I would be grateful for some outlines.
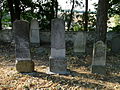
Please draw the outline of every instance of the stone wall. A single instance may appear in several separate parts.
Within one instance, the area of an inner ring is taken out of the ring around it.
[[[5,30],[1,30],[0,33],[0,41],[9,42],[11,42],[13,38],[13,33],[11,29],[7,29]],[[40,40],[42,44],[42,42],[46,43],[50,43],[51,36],[50,32],[40,32]],[[77,32],[65,32],[65,40],[68,41],[72,41],[73,43],[74,39],[74,38]],[[90,42],[94,42],[95,40],[95,32],[93,31],[91,31],[87,33],[87,41]],[[107,35],[107,41],[109,41],[109,43],[112,39],[113,38],[119,35],[119,33],[112,32],[108,32]]]

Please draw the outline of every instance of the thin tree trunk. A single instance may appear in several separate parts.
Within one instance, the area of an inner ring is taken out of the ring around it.
[[[52,8],[51,9],[52,19],[54,19],[54,12],[55,14],[54,9],[54,0],[52,0]]]
[[[86,0],[85,13],[84,19],[85,21],[84,27],[84,31],[88,31],[88,0]]]
[[[73,1],[72,7],[70,15],[70,19],[68,23],[68,30],[69,32],[70,28],[72,20],[73,13],[74,7],[74,2],[75,4],[74,0]]]
[[[2,30],[2,1],[0,1],[0,30]]]
[[[97,13],[97,17],[96,30],[96,36],[97,34],[96,38],[97,42],[98,40],[102,40],[104,43],[106,41],[106,37],[107,27],[107,22],[108,16],[107,18],[108,13],[109,1],[107,0],[99,0],[98,5]]]
[[[14,0],[15,8],[15,19],[20,20],[20,13],[21,11],[19,6],[20,4],[20,0]]]
[[[0,30],[2,30],[2,14],[1,16],[2,12],[0,9]]]
[[[58,1],[56,0],[55,5],[56,13],[55,11],[55,16],[57,19],[58,7]]]

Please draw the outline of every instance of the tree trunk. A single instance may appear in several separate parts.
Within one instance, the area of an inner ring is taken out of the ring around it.
[[[89,31],[87,30],[88,28],[88,0],[86,0],[85,13],[84,19],[85,21],[84,27],[84,31]]]
[[[15,20],[15,14],[13,4],[13,0],[7,0],[10,13],[11,17],[11,22],[12,24]]]
[[[20,4],[20,0],[14,0],[15,8],[15,19],[20,20],[20,11],[21,11],[19,6]]]
[[[97,42],[98,40],[102,40],[104,43],[106,41],[106,37],[107,27],[107,22],[108,16],[107,18],[108,12],[109,1],[107,0],[99,0],[98,4],[97,13],[97,17],[96,30],[96,36],[97,34],[96,38]]]
[[[72,7],[70,15],[70,19],[68,23],[68,30],[69,32],[70,28],[72,20],[73,13],[74,7],[74,2],[75,4],[74,0],[73,1]]]

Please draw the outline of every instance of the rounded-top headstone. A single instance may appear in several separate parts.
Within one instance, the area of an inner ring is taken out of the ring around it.
[[[30,31],[30,42],[34,44],[40,44],[40,36],[39,27],[39,23],[36,19],[32,19],[34,20],[31,20]]]
[[[34,20],[31,20],[31,24],[30,29],[39,29],[39,23],[36,19],[32,19]]]
[[[106,46],[103,41],[99,41],[95,43],[93,49],[93,54],[92,67],[92,73],[105,74],[106,74],[105,66],[106,64]]]

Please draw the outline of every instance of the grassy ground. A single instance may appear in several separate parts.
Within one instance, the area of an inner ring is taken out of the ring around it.
[[[107,55],[107,60],[106,67],[107,74],[105,75],[100,75],[92,74],[90,71],[90,67],[92,58],[91,55],[88,55],[84,56],[81,58],[78,56],[73,55],[72,50],[72,48],[68,48],[67,51],[66,55],[68,59],[68,68],[70,71],[70,75],[49,75],[46,73],[47,67],[48,69],[50,51],[50,47],[44,45],[44,47],[32,47],[31,50],[32,60],[34,61],[35,65],[35,72],[31,73],[18,73],[15,68],[15,61],[14,46],[12,46],[9,44],[3,44],[1,45],[0,46],[0,90],[120,90],[120,55],[110,55],[112,54]]]

